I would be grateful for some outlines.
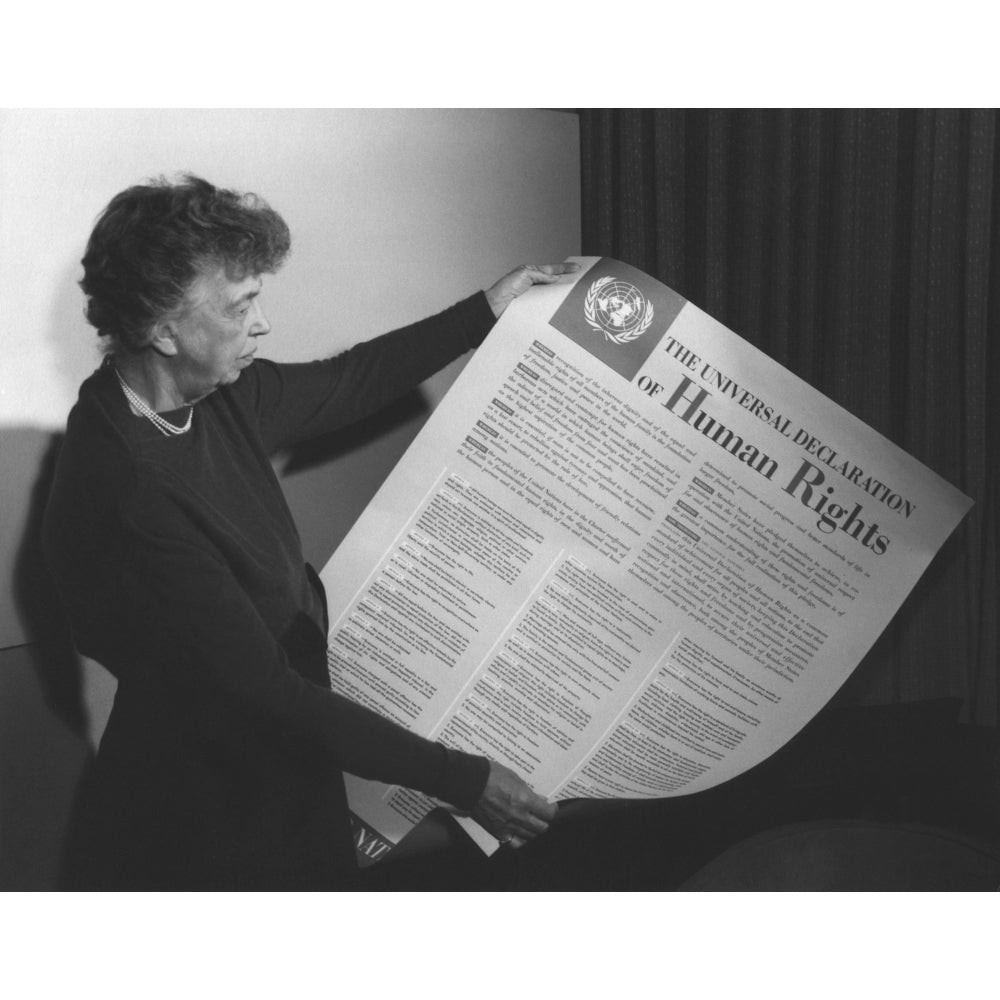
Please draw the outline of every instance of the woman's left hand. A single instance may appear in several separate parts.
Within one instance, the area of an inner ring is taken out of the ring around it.
[[[565,262],[556,264],[534,265],[522,265],[503,277],[488,289],[485,293],[495,316],[499,318],[508,305],[518,296],[535,284],[549,284],[558,281],[561,275],[578,271],[580,267],[579,263]]]
[[[510,769],[494,761],[490,761],[490,771],[486,786],[470,815],[504,845],[518,848],[540,834],[545,832],[556,815],[557,805],[534,792],[528,784]]]

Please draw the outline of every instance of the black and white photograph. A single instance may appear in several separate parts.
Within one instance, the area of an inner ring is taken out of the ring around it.
[[[23,103],[0,111],[0,296],[6,349],[0,393],[0,906],[61,907],[114,928],[132,903],[164,922],[209,920],[254,930],[214,951],[192,931],[192,955],[210,964],[259,938],[258,915],[280,924],[361,942],[351,984],[380,996],[409,986],[377,968],[390,955],[417,964],[453,932],[455,969],[478,976],[477,949],[500,932],[552,970],[606,918],[610,961],[585,995],[650,986],[638,961],[614,979],[612,952],[703,933],[700,967],[780,923],[876,921],[936,912],[960,941],[979,940],[981,893],[1000,891],[1000,496],[1000,113],[983,107],[63,107]],[[707,936],[706,921],[732,906],[748,937]],[[911,947],[931,932],[919,917],[892,948]],[[857,923],[858,962],[880,961]],[[950,914],[973,913],[968,937]],[[838,933],[816,923],[816,947]],[[565,935],[546,951],[546,925]],[[508,994],[488,975],[487,996]]]

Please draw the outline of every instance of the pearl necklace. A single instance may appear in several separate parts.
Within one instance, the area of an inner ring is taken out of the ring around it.
[[[119,370],[115,366],[114,370],[119,383],[127,400],[140,414],[148,419],[166,436],[183,434],[190,430],[192,425],[193,407],[189,408],[188,418],[185,425],[179,427],[166,420],[148,406],[125,381]]]

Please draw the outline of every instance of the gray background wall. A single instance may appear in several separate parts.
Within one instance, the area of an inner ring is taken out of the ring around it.
[[[100,667],[72,656],[37,565],[36,532],[46,473],[77,386],[97,364],[96,337],[83,320],[78,263],[94,218],[117,190],[150,176],[191,170],[218,184],[257,191],[285,216],[293,233],[293,254],[281,273],[265,280],[264,305],[273,328],[261,351],[270,358],[296,360],[329,355],[387,329],[443,308],[523,262],[557,260],[580,251],[578,124],[575,115],[551,111],[8,111],[0,113],[0,326],[5,348],[0,390],[0,888],[43,888],[53,884],[59,845],[75,784],[110,707],[114,684]],[[460,360],[379,419],[276,459],[309,559],[320,569],[459,371]]]

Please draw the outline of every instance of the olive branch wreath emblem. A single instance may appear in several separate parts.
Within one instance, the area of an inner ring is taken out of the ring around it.
[[[585,298],[584,313],[587,322],[595,331],[603,333],[606,338],[617,344],[626,344],[636,339],[646,332],[651,324],[654,314],[653,302],[646,301],[646,308],[639,324],[632,330],[617,334],[610,331],[597,320],[595,307],[598,291],[614,279],[609,274],[594,281]]]

